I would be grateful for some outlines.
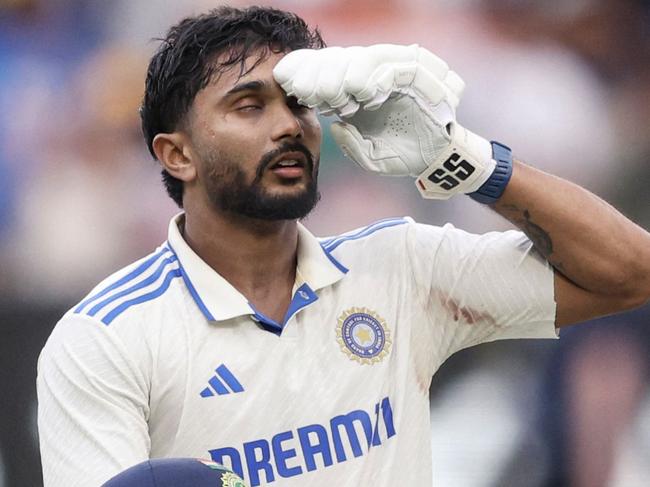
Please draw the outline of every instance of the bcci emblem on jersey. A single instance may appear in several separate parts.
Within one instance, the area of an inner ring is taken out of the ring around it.
[[[339,316],[336,331],[337,339],[342,351],[351,359],[363,364],[371,364],[381,362],[385,356],[389,353],[391,345],[390,332],[384,320],[373,311],[367,308],[351,308],[346,310]]]

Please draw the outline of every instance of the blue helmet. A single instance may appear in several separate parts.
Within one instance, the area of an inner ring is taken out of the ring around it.
[[[109,480],[101,487],[247,487],[243,480],[236,474],[229,469],[212,461],[194,458],[159,458],[145,461],[127,469]]]

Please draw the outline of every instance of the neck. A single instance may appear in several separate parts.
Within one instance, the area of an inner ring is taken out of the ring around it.
[[[297,224],[296,220],[272,221],[256,220],[238,215],[226,214],[202,207],[203,211],[189,208],[185,216],[184,239],[197,255],[251,301],[255,302],[283,289],[290,291],[295,280],[297,257]]]

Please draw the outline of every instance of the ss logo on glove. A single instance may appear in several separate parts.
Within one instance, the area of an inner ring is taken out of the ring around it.
[[[475,171],[475,167],[465,160],[460,158],[460,155],[456,153],[452,153],[443,164],[442,167],[437,169],[428,176],[428,179],[435,184],[446,190],[450,190],[457,186],[461,181],[465,181]]]

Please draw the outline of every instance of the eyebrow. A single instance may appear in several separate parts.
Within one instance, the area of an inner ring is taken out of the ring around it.
[[[227,92],[223,97],[227,97],[240,92],[245,91],[261,91],[266,88],[267,84],[261,80],[254,80],[252,81],[244,82],[236,85]]]

